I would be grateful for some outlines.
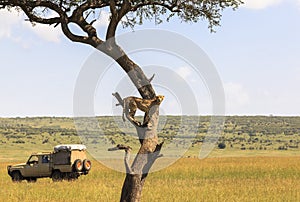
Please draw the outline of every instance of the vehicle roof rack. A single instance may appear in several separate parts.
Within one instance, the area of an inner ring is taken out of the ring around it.
[[[85,150],[87,149],[85,145],[81,144],[64,144],[62,145],[58,145],[54,147],[54,152],[65,151],[80,150],[80,151]]]

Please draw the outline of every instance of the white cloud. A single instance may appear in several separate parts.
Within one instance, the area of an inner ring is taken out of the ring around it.
[[[109,12],[105,11],[101,11],[99,19],[95,22],[94,26],[98,28],[103,27],[107,27],[109,24],[110,19],[109,21],[110,16]]]
[[[1,10],[0,11],[0,39],[5,37],[12,38],[12,26],[18,25],[18,24],[22,19],[22,18],[21,14],[16,11],[13,10],[9,12],[9,11],[3,9]]]
[[[34,26],[29,22],[24,21],[22,24],[24,28],[28,29],[29,30],[39,37],[39,38],[43,39],[47,41],[54,42],[59,42],[62,34],[62,32],[59,25],[56,27],[42,24],[37,24]]]
[[[246,90],[241,84],[229,82],[230,83],[225,83],[224,86],[226,101],[226,107],[228,112],[231,113],[235,113],[239,111],[240,111],[241,108],[246,106],[249,102],[250,101],[249,96]]]
[[[23,44],[23,42],[28,40],[29,39],[24,40],[20,33],[24,33],[22,35],[28,31],[35,34],[35,35],[44,40],[52,42],[59,42],[62,34],[60,27],[59,25],[55,28],[52,26],[47,25],[37,24],[33,27],[31,23],[24,20],[24,16],[22,12],[18,12],[13,10],[9,11],[5,10],[0,10],[0,39],[6,37],[4,38],[9,38],[18,43]],[[13,34],[15,33],[13,32],[17,33],[19,34]]]
[[[282,0],[243,0],[244,2],[243,8],[244,7],[252,9],[261,9],[271,6],[276,5],[284,1]]]
[[[52,24],[51,26],[43,24],[38,24],[38,23],[33,26],[30,22],[23,21],[22,25],[27,29],[28,29],[31,31],[40,38],[51,42],[59,42],[62,35],[62,31],[60,25],[56,27],[55,28]],[[49,11],[49,12],[46,17],[48,18],[57,17],[58,17],[58,14],[53,11]]]
[[[24,41],[28,41],[23,39],[24,33],[29,32],[33,33],[43,40],[54,42],[59,42],[62,34],[61,32],[60,25],[55,28],[52,26],[37,24],[33,27],[31,23],[27,21],[24,20],[24,16],[22,12],[18,12],[13,10],[11,11],[4,10],[0,10],[0,39],[6,37],[4,38],[9,38],[16,42],[24,45]],[[22,33],[23,37],[19,34]]]
[[[191,69],[189,67],[185,66],[181,67],[176,70],[176,73],[180,76],[185,80],[188,78],[186,77],[189,77],[192,73]]]

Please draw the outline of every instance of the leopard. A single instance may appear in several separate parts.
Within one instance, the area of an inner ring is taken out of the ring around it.
[[[124,98],[123,101],[123,112],[122,117],[124,122],[125,120],[125,116],[132,122],[136,124],[138,126],[147,126],[148,123],[150,119],[149,114],[150,109],[155,105],[160,105],[164,99],[164,96],[162,95],[158,95],[154,97],[156,98],[150,99],[145,99],[137,97],[132,96]],[[134,117],[138,108],[140,110],[144,112],[145,112],[144,122],[143,125],[138,121]]]

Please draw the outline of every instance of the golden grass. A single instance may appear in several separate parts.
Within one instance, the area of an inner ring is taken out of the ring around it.
[[[254,158],[214,158],[202,160],[194,159],[182,159],[173,166],[152,175],[147,182],[143,193],[145,199],[154,199],[151,201],[300,201],[300,157],[286,157],[282,158],[270,157],[256,157]],[[156,195],[154,190],[159,190],[160,194]]]
[[[0,201],[23,201],[28,202],[37,201],[41,202],[64,201],[118,201],[123,180],[123,175],[124,174],[112,171],[102,166],[98,162],[93,162],[93,166],[92,170],[88,175],[79,177],[77,181],[70,182],[66,181],[54,183],[50,178],[38,179],[36,183],[29,183],[25,181],[18,183],[12,183],[6,172],[6,164],[1,162],[0,186],[5,188],[0,190]]]
[[[300,157],[236,157],[232,158],[210,158],[203,160],[188,158],[181,159],[173,165],[161,171],[149,174],[143,192],[143,201],[223,201],[270,201],[274,202],[285,201],[300,201]],[[124,178],[124,174],[113,171],[105,167],[94,161],[92,171],[86,176],[81,176],[78,181],[54,183],[49,179],[40,179],[35,183],[12,183],[6,172],[6,163],[0,163],[0,187],[0,201],[40,201],[44,202],[61,201],[119,201],[120,192]]]

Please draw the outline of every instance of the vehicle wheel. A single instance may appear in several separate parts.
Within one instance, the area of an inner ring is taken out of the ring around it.
[[[23,179],[23,177],[20,172],[16,171],[12,173],[12,181],[15,182],[21,182]]]
[[[68,175],[68,179],[66,180],[70,181],[74,181],[77,180],[79,176],[78,173],[74,172],[73,173],[69,173]]]
[[[76,159],[78,160],[75,160],[74,165],[75,170],[78,172],[82,171],[83,165],[81,160],[80,159]]]
[[[37,178],[27,178],[27,180],[26,178],[27,182],[31,183],[35,183],[37,180]]]
[[[92,165],[90,160],[86,159],[83,161],[83,167],[85,171],[89,171],[90,170]]]
[[[62,180],[62,173],[59,171],[57,170],[52,173],[52,178],[53,182],[63,181]]]

